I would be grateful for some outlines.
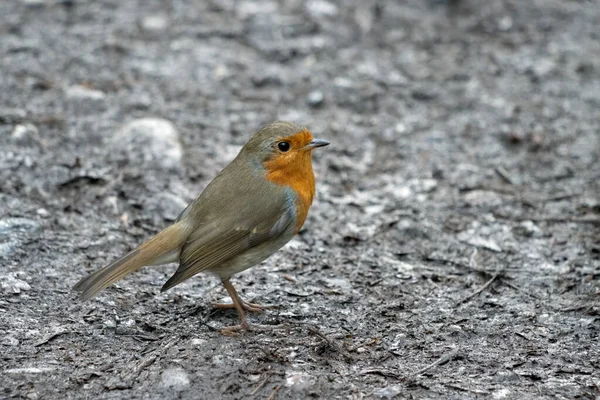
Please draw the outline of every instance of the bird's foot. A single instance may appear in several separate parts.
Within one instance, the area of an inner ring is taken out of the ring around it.
[[[265,310],[270,309],[277,308],[273,305],[263,305],[242,301],[240,301],[241,306],[245,311],[252,312],[261,312]],[[213,303],[213,307],[217,309],[229,309],[236,308],[234,303]]]

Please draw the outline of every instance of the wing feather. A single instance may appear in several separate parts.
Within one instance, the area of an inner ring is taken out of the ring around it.
[[[175,273],[163,286],[161,291],[165,291],[199,273],[213,268],[233,258],[242,254],[247,250],[271,240],[279,238],[281,234],[295,226],[295,216],[292,209],[288,207],[277,220],[268,222],[252,228],[237,227],[220,231],[214,231],[210,234],[206,234],[206,229],[199,229],[197,233],[192,234],[182,249],[180,257],[180,265]]]

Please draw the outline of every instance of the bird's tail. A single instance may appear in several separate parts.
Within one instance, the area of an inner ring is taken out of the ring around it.
[[[179,253],[182,246],[187,236],[184,221],[180,221],[163,230],[131,252],[119,259],[82,279],[74,286],[74,290],[79,292],[79,299],[83,301],[93,298],[102,290],[131,273],[146,265],[155,265],[178,261]]]

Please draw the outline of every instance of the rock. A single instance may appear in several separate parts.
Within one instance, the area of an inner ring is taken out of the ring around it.
[[[108,329],[115,329],[116,327],[116,321],[112,319],[108,319],[104,321],[103,322],[103,326]]]
[[[154,169],[172,169],[180,167],[183,154],[182,146],[179,141],[179,134],[175,127],[170,121],[158,118],[144,118],[131,121],[118,130],[113,138],[113,146],[116,153],[125,154],[130,163]]]
[[[534,222],[530,220],[526,220],[521,222],[518,226],[513,229],[514,232],[520,235],[528,237],[540,237],[544,235],[541,230]]]
[[[26,119],[27,114],[24,109],[12,108],[0,108],[0,124],[10,124],[19,123]]]
[[[44,208],[38,208],[40,209],[36,210],[37,215],[43,218],[46,218],[50,216],[49,212]]]
[[[45,6],[45,0],[21,0],[22,3],[26,6],[32,8],[40,8],[44,6]]]
[[[36,138],[39,136],[39,132],[38,128],[34,125],[29,123],[25,123],[23,124],[19,124],[15,126],[12,132],[12,137],[17,143],[21,143],[25,144],[27,143],[31,143],[31,140]]]
[[[373,237],[376,233],[378,229],[378,224],[362,225],[358,225],[352,222],[348,222],[345,227],[343,233],[343,237],[357,239],[361,241],[366,241]]]
[[[495,399],[503,399],[508,397],[511,395],[511,391],[509,389],[505,388],[502,388],[497,390],[492,393],[492,398]]]
[[[498,29],[505,32],[510,30],[513,26],[513,22],[512,18],[508,16],[503,16],[498,23]]]
[[[348,279],[340,278],[324,278],[323,281],[326,287],[331,288],[335,288],[340,289],[346,291],[351,291],[352,289],[352,284]]]
[[[144,31],[151,32],[161,32],[165,30],[168,26],[168,22],[167,18],[163,15],[150,15],[142,18],[140,22],[140,26]]]
[[[316,108],[322,106],[324,102],[324,96],[322,92],[320,91],[313,91],[308,94],[307,101],[310,107]]]
[[[41,230],[41,226],[38,222],[24,218],[10,217],[8,218],[0,219],[0,256],[8,255],[17,247],[18,247],[25,238],[32,236]]]
[[[5,346],[18,346],[19,344],[19,340],[16,338],[12,336],[5,336],[0,343],[1,344]]]
[[[335,17],[338,13],[338,7],[334,4],[327,1],[317,0],[313,0],[306,3],[306,8],[310,14],[316,17]]]
[[[391,399],[396,397],[397,395],[401,393],[402,389],[403,388],[399,385],[392,385],[385,387],[375,391],[373,394],[375,398],[387,399]]]
[[[177,390],[183,390],[190,386],[190,382],[188,374],[183,368],[171,368],[163,371],[161,375],[161,386],[164,388],[171,388]]]
[[[316,380],[315,377],[303,372],[287,372],[286,375],[285,386],[292,388],[293,390],[297,390],[299,391],[308,388],[314,384]]]
[[[470,206],[477,207],[490,207],[497,206],[502,204],[502,200],[500,196],[495,192],[491,191],[479,190],[472,190],[464,195],[464,199]]]
[[[13,275],[5,275],[0,282],[0,286],[3,290],[4,293],[11,294],[18,294],[22,291],[26,291],[31,290],[31,286],[25,281],[17,278]]]
[[[75,85],[68,88],[66,92],[66,96],[69,106],[69,110],[75,114],[80,115],[96,114],[104,111],[106,107],[105,100],[105,94],[98,90],[92,89],[79,85]]]
[[[473,246],[482,248],[490,250],[496,252],[502,252],[502,248],[494,241],[490,239],[484,238],[480,236],[470,236],[468,233],[463,235],[464,231],[458,234],[458,239],[463,242],[467,243]]]
[[[10,374],[38,374],[43,373],[52,372],[56,370],[56,368],[48,367],[24,367],[22,368],[15,368],[4,370],[5,373]]]

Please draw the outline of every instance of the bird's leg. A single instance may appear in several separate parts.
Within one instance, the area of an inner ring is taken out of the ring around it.
[[[245,301],[240,298],[235,290],[231,284],[228,277],[228,279],[222,281],[223,285],[224,285],[233,301],[234,302],[229,304],[217,303],[213,303],[213,307],[217,309],[228,309],[235,308],[239,311],[238,306],[236,303],[236,298],[243,310],[250,312],[261,312],[265,310],[275,308],[275,306],[271,305],[262,305]],[[235,292],[235,297],[231,294]]]
[[[225,335],[234,335],[243,330],[255,330],[259,331],[264,330],[268,330],[278,327],[276,326],[250,325],[247,321],[244,310],[257,310],[257,305],[250,303],[244,303],[240,298],[230,281],[230,278],[222,279],[222,282],[233,302],[231,305],[225,304],[222,306],[230,306],[221,308],[228,308],[235,307],[239,315],[242,324],[226,327],[221,329],[220,332]],[[258,305],[258,311],[267,307],[259,306]]]
[[[239,297],[235,289],[231,283],[229,278],[225,278],[227,279],[222,279],[222,282],[233,302],[232,306],[235,307],[239,315],[242,324],[226,327],[221,329],[221,333],[226,334],[234,334],[240,330],[249,329],[250,327],[246,319],[246,315],[244,311],[243,303]]]

